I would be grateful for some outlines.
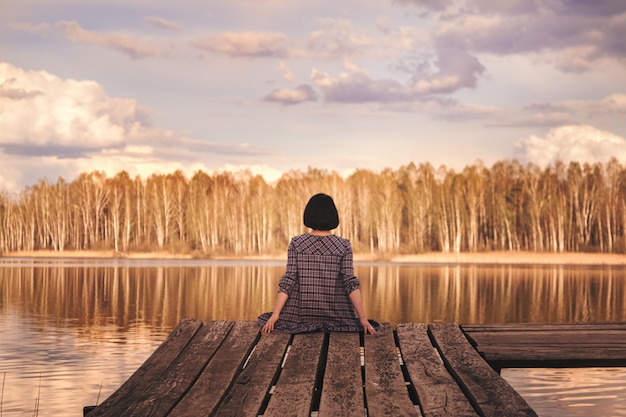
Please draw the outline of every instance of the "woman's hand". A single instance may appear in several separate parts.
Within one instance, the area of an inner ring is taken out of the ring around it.
[[[275,313],[273,313],[262,328],[261,332],[264,333],[269,333],[273,331],[274,330],[274,326],[279,317],[279,315]]]
[[[369,322],[366,318],[361,318],[363,319],[360,319],[361,324],[363,327],[365,335],[366,334],[370,334],[374,335],[378,333],[377,332],[374,328]]]
[[[271,316],[261,330],[262,333],[268,333],[274,331],[274,326],[277,321],[284,306],[288,298],[288,293],[282,292],[278,292],[276,300],[274,309]]]

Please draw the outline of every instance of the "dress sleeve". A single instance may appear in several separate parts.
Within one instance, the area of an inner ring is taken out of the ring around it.
[[[351,293],[355,290],[360,288],[360,283],[358,279],[354,274],[353,259],[353,254],[350,242],[346,240],[346,250],[341,260],[340,272],[342,274],[345,291],[345,293],[349,295]]]
[[[283,292],[290,296],[292,287],[297,277],[297,254],[295,246],[292,239],[288,248],[288,258],[287,262],[286,271],[279,282],[279,292]]]

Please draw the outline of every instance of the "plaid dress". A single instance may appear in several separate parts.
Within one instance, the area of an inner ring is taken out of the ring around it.
[[[335,235],[316,236],[309,233],[292,238],[288,250],[288,258],[286,270],[279,283],[279,291],[287,294],[288,298],[275,325],[275,331],[286,333],[298,333],[318,331],[364,331],[349,298],[349,294],[360,287],[358,278],[354,275],[353,264],[353,255],[350,241]],[[257,319],[262,328],[272,313],[264,313]]]

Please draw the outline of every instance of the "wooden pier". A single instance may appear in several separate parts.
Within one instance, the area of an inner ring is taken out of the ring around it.
[[[498,373],[502,367],[547,367],[626,366],[626,323],[513,325],[399,324],[394,328],[385,322],[376,336],[354,333],[260,334],[255,321],[203,321],[182,320],[166,340],[122,386],[97,407],[84,407],[87,417],[112,416],[278,416],[282,417],[297,416],[433,416],[537,416],[531,407]]]

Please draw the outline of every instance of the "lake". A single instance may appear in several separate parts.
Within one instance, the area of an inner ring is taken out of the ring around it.
[[[83,406],[99,404],[121,385],[163,341],[178,322],[185,317],[207,320],[255,320],[259,313],[272,310],[279,279],[284,271],[283,261],[213,261],[106,259],[38,259],[0,258],[0,416],[81,416]],[[435,265],[426,264],[355,263],[355,270],[361,281],[364,302],[370,318],[391,322],[455,322],[463,324],[601,322],[626,321],[626,267],[620,266]],[[626,416],[626,368],[588,369],[504,369],[502,374],[542,416]]]

